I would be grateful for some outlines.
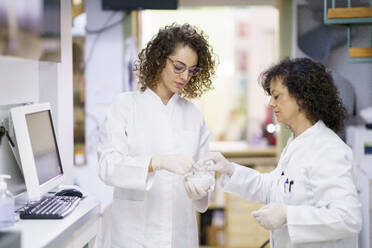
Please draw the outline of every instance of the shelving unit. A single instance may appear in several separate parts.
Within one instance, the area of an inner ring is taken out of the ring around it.
[[[226,247],[233,248],[254,248],[261,247],[269,238],[269,232],[257,223],[251,215],[251,212],[257,210],[264,205],[257,203],[253,202],[249,202],[235,195],[227,194],[226,207],[226,226],[225,230],[226,242]]]
[[[347,18],[355,18],[354,22],[355,23],[364,23],[367,21],[364,19],[372,17],[372,7],[357,7],[341,8],[337,8],[333,7],[333,8],[328,9],[327,15],[328,19],[339,19],[343,20]],[[350,20],[346,22],[350,24]]]
[[[348,25],[347,34],[347,42],[349,50],[349,61],[354,62],[372,62],[372,0],[369,0],[369,6],[361,7],[352,7],[351,0],[346,1],[348,5],[346,8],[342,7],[342,8],[336,6],[335,1],[336,0],[332,0],[332,4],[330,8],[328,8],[327,0],[324,0],[324,24],[329,24]],[[369,43],[370,43],[368,47],[352,47],[351,30],[354,25],[369,25],[370,40]]]

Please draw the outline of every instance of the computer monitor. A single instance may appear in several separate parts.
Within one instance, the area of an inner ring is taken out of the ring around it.
[[[15,134],[18,159],[25,181],[29,201],[38,200],[46,193],[62,183],[64,174],[52,119],[50,103],[44,103],[42,104],[35,104],[16,107],[10,109],[10,115]]]

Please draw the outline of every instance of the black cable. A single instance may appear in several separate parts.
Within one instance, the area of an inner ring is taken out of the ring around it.
[[[91,30],[87,28],[85,28],[85,31],[89,34],[97,34],[102,33],[118,25],[124,21],[127,15],[129,15],[130,12],[125,12],[123,17],[119,20],[118,21],[108,25],[107,23],[114,17],[116,13],[119,13],[117,12],[113,12],[106,21],[102,28],[94,30]]]
[[[6,130],[5,126],[0,126],[0,145],[1,143],[2,137],[5,135],[9,141],[10,145],[13,147],[15,147],[15,145],[13,141],[9,135],[8,130]]]
[[[6,130],[4,126],[0,126],[0,145],[1,143],[2,137],[6,134]]]
[[[121,13],[119,12],[114,12],[108,17],[104,23],[101,28],[94,30],[86,28],[85,29],[87,35],[96,35],[95,39],[93,41],[88,53],[87,54],[86,59],[84,59],[84,63],[81,70],[85,72],[85,70],[91,59],[92,59],[96,44],[101,34],[119,25],[126,20],[130,13],[130,11],[126,11],[123,13],[123,17],[119,20],[111,24],[109,24],[109,23],[117,13]],[[90,117],[96,122],[95,131],[99,130],[99,121],[92,115],[88,115],[90,114],[86,112],[86,117]]]
[[[260,248],[264,248],[268,243],[269,245],[270,240],[269,239],[265,241],[260,247]]]
[[[117,13],[121,13],[119,12],[113,12],[107,19],[104,23],[102,27],[98,29],[94,30],[93,30],[86,28],[85,29],[88,35],[89,34],[96,35],[96,36],[89,50],[88,54],[84,63],[83,70],[83,72],[90,61],[93,55],[94,49],[97,42],[101,34],[115,27],[125,21],[125,20],[130,13],[130,11],[126,11],[125,13],[124,11],[124,16],[119,20],[111,24],[108,24]]]
[[[9,142],[12,147],[15,147],[15,145],[13,141],[9,135],[8,131],[6,131],[6,137],[7,137]]]
[[[105,28],[107,27],[106,26],[115,15],[115,14],[119,12],[113,12],[107,19],[104,23],[102,28],[95,30],[90,30],[86,28],[87,34],[91,34],[89,33],[96,35],[96,36],[90,48],[83,67],[83,69],[84,71],[86,67],[90,61],[93,55],[93,53],[96,43],[103,32],[109,30]],[[111,28],[113,27],[112,25]],[[117,23],[116,25],[118,25]],[[101,30],[105,30],[103,31]]]

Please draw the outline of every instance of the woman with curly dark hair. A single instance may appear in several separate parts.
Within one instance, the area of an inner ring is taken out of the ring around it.
[[[199,97],[212,87],[211,79],[215,72],[214,54],[203,32],[188,24],[180,25],[172,24],[160,30],[139,54],[139,60],[134,70],[138,71],[140,91],[121,93],[109,109],[105,120],[102,124],[98,149],[100,178],[107,184],[115,187],[111,215],[111,247],[170,247],[198,248],[198,235],[195,211],[204,212],[208,206],[208,191],[196,184],[184,179],[183,175],[191,171],[195,162],[209,149],[210,134],[206,126],[202,112],[186,98]]]
[[[255,201],[265,204],[262,208],[252,213],[253,217],[265,228],[271,231],[270,247],[301,247],[305,248],[316,247],[342,247],[353,248],[358,247],[358,234],[361,228],[361,208],[353,178],[353,157],[351,149],[337,136],[336,132],[341,131],[345,117],[345,112],[330,74],[323,65],[307,58],[286,59],[262,73],[261,82],[264,89],[271,97],[269,104],[275,113],[277,121],[290,127],[292,134],[283,151],[276,169],[269,173],[261,173],[257,171],[228,161],[219,153],[209,153],[201,161],[213,160],[215,164],[207,169],[223,173],[222,186],[224,191],[237,194],[250,201]]]

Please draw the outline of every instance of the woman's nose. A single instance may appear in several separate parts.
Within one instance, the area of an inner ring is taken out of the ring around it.
[[[182,80],[187,81],[188,80],[190,75],[188,70],[186,70],[180,74]]]
[[[273,108],[274,106],[274,102],[273,97],[270,97],[269,106]]]

